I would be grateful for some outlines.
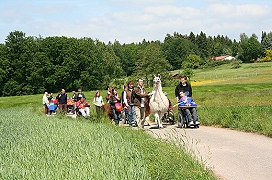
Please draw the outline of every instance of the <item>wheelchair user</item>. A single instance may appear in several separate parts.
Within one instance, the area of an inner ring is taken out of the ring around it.
[[[76,103],[76,106],[78,110],[84,118],[86,118],[90,116],[90,108],[89,108],[90,106],[86,101],[84,98],[85,97],[81,97]]]
[[[180,98],[178,101],[178,107],[186,111],[186,115],[187,115],[189,121],[189,125],[197,125],[201,124],[199,122],[198,115],[196,109],[197,104],[194,101],[191,97],[186,96],[185,92],[183,91],[181,91],[179,92]]]

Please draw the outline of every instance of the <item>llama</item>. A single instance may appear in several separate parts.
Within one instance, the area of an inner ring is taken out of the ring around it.
[[[155,122],[157,122],[158,128],[163,128],[162,123],[162,118],[165,112],[166,113],[168,111],[169,105],[169,101],[167,97],[164,94],[162,90],[161,79],[160,80],[160,75],[156,76],[154,74],[154,80],[153,78],[154,86],[153,94],[152,96],[149,103],[151,113],[153,113],[155,117]]]

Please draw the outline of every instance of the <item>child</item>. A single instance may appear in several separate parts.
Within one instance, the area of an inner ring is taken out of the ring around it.
[[[53,111],[55,113],[58,106],[58,100],[54,98],[50,100],[49,103],[49,114],[52,115]]]
[[[181,108],[185,109],[187,115],[189,120],[189,125],[198,125],[199,123],[197,112],[195,107],[197,106],[193,99],[190,97],[186,96],[185,92],[183,91],[181,91],[179,92],[180,98],[178,102],[178,106]]]

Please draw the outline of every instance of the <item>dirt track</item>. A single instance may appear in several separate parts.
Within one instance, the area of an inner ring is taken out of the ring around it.
[[[174,125],[164,125],[165,129],[157,129],[157,125],[153,124],[150,126],[145,126],[145,129],[155,137],[181,139],[186,143],[187,148],[193,150],[195,155],[208,167],[213,171],[215,175],[221,179],[234,180],[267,180],[272,179],[272,139],[264,136],[251,133],[241,132],[227,129],[202,126],[198,129],[181,129]]]

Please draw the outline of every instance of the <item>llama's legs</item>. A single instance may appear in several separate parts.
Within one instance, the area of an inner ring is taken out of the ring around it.
[[[163,128],[162,122],[162,118],[164,114],[160,113],[159,116],[159,120],[158,120],[160,125],[159,128]]]
[[[156,113],[154,114],[155,120],[156,124],[157,123],[159,129],[160,125],[159,127],[159,123],[158,119],[159,121],[159,117],[158,113]]]
[[[157,113],[153,114],[155,115],[155,120],[158,126],[158,128],[163,128],[160,118],[160,115]]]

